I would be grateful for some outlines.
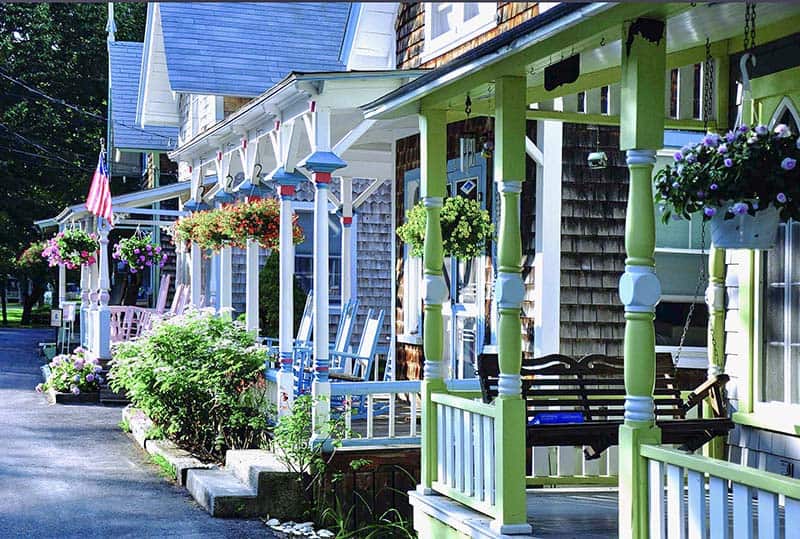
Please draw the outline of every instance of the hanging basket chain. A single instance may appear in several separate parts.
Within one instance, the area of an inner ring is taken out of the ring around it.
[[[705,285],[707,287],[708,278],[706,272],[705,239],[706,223],[703,219],[701,222],[701,251],[699,259],[698,277],[692,300],[684,325],[674,361],[676,364],[680,358],[685,342],[686,337],[689,330],[701,288]]]
[[[706,38],[705,50],[706,54],[703,72],[703,119],[704,131],[708,132],[708,125],[711,114],[713,102],[714,68],[714,61],[711,55],[711,47],[710,38]]]

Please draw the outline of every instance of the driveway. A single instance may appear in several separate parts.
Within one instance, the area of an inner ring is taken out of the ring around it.
[[[32,390],[41,379],[36,347],[39,341],[53,341],[53,330],[32,330],[0,328],[0,538],[64,538],[183,537],[228,538],[273,537],[259,520],[225,520],[212,518],[182,489],[160,477],[157,468],[117,425],[121,418],[121,408],[90,405],[48,405],[44,397]]]

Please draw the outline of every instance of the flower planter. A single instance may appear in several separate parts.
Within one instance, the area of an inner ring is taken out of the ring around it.
[[[776,237],[780,219],[779,211],[772,205],[765,209],[757,212],[752,216],[748,214],[736,215],[732,218],[726,220],[724,211],[717,212],[710,221],[711,225],[712,244],[717,248],[732,249],[750,249],[767,250],[773,248],[776,243]]]
[[[57,392],[53,389],[48,389],[45,394],[49,404],[95,404],[99,402],[99,392],[82,392],[78,394]]]

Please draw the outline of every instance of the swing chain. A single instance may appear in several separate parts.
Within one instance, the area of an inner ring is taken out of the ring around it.
[[[687,334],[689,330],[694,312],[700,292],[702,286],[707,284],[705,246],[706,221],[702,219],[701,226],[701,235],[700,239],[701,247],[701,251],[699,259],[698,278],[691,303],[690,304],[675,357],[673,362],[677,363],[680,358],[684,345]],[[712,342],[714,337],[712,333]]]
[[[711,53],[711,46],[710,39],[706,38],[705,50],[706,54],[703,69],[703,119],[704,131],[708,131],[709,118],[711,115],[713,101],[714,62]]]
[[[745,4],[745,21],[743,47],[744,51],[751,51],[756,45],[756,7],[755,2],[747,1]]]

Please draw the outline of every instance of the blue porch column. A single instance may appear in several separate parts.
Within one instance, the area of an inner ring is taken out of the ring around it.
[[[313,287],[314,295],[313,338],[314,380],[312,386],[312,397],[314,401],[314,412],[312,422],[313,439],[325,438],[324,430],[329,420],[330,410],[330,384],[328,376],[330,364],[329,353],[329,274],[328,195],[332,172],[346,166],[346,163],[330,150],[330,111],[317,111],[315,115],[315,152],[299,165],[311,171],[316,189],[314,211],[314,238]]]
[[[289,413],[293,399],[293,363],[294,275],[293,210],[293,203],[297,186],[308,178],[297,172],[287,172],[283,167],[279,167],[270,178],[278,184],[280,197],[279,256],[279,302],[280,306],[279,317],[279,351],[280,369],[277,380],[278,386],[278,412],[281,416]]]

